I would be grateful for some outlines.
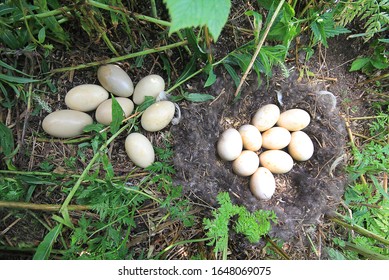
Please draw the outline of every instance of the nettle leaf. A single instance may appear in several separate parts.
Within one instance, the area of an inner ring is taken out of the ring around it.
[[[169,32],[169,34],[188,27],[196,27],[207,26],[212,37],[217,40],[223,27],[227,21],[231,5],[231,0],[195,0],[197,1],[189,0],[164,0],[164,2],[168,8],[171,19],[171,26]]]

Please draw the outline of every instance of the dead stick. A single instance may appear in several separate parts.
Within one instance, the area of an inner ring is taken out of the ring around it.
[[[267,235],[266,234],[265,239],[268,243],[269,242],[278,254],[287,260],[289,260],[292,258],[281,248]]]
[[[270,29],[274,22],[279,12],[285,1],[286,0],[281,0],[276,9],[269,23],[266,28],[264,33],[261,39],[251,60],[249,65],[240,81],[240,82],[234,95],[237,96],[240,91],[243,84],[252,68],[265,40],[270,30]]]
[[[0,208],[5,208],[24,209],[35,210],[46,211],[50,211],[54,212],[58,211],[61,207],[61,205],[51,204],[39,204],[23,202],[0,201]],[[92,207],[88,205],[69,205],[68,208],[69,211],[77,211],[90,210]]]

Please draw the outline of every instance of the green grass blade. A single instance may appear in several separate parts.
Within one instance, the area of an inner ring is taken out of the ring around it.
[[[62,229],[62,224],[59,224],[53,228],[44,238],[42,242],[39,245],[33,257],[33,260],[47,260],[49,257],[53,246],[56,240]]]
[[[30,79],[31,78],[16,77],[8,75],[0,74],[0,80],[1,80],[12,83],[24,84],[29,83],[37,82],[40,80]]]

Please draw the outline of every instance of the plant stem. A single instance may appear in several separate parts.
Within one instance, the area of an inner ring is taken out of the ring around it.
[[[284,259],[289,260],[291,259],[289,255],[281,248],[267,235],[266,234],[265,239],[266,241],[270,243],[275,250],[276,252],[277,253],[284,258]]]
[[[354,251],[366,257],[367,258],[375,260],[389,260],[389,257],[378,253],[365,247],[359,246],[355,244],[349,242],[345,242],[345,247],[346,249]]]
[[[60,72],[64,72],[74,70],[83,69],[100,65],[105,64],[113,63],[133,58],[141,56],[150,54],[164,51],[170,49],[186,45],[188,42],[185,40],[179,42],[164,46],[151,49],[149,49],[138,52],[125,55],[108,59],[88,63],[75,66],[66,67],[54,69],[49,72],[52,74]]]
[[[206,238],[196,239],[186,240],[180,241],[176,243],[170,245],[160,252],[154,257],[154,259],[158,259],[164,254],[170,250],[177,246],[182,245],[189,243],[202,242],[208,241],[212,239],[213,238]]]
[[[124,131],[129,127],[130,127],[130,123],[128,123],[121,128],[104,143],[90,161],[75,184],[72,188],[62,205],[59,211],[63,214],[64,212],[68,211],[68,206],[71,200],[75,194],[86,176],[94,164],[111,142],[116,138]]]
[[[23,202],[22,202],[0,201],[0,208],[4,208],[23,209],[35,210],[44,211],[54,211],[52,212],[58,211],[61,207],[61,205],[51,204],[39,204]],[[90,210],[92,206],[86,205],[68,205],[67,208],[70,211],[79,211]]]
[[[241,79],[234,96],[237,96],[239,93],[243,84],[252,68],[266,38],[277,16],[285,1],[286,0],[281,0],[278,5],[270,21],[266,27],[266,28],[262,37],[250,62],[242,78]]]
[[[154,18],[158,18],[157,13],[156,3],[155,0],[150,0],[151,8],[152,15]]]
[[[356,224],[351,225],[341,220],[344,220],[344,217],[340,214],[336,212],[334,212],[335,215],[340,218],[341,219],[339,219],[335,217],[330,217],[330,220],[344,227],[355,231],[362,235],[367,237],[372,238],[386,245],[389,245],[389,240],[386,239]]]

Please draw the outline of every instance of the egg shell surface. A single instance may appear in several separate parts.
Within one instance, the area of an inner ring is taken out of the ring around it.
[[[304,161],[309,160],[312,156],[314,152],[314,147],[313,143],[311,139],[305,132],[301,131],[295,131],[297,132],[292,132],[291,136],[291,140],[289,145],[288,147],[288,151],[292,158],[298,161]]]
[[[141,168],[145,168],[151,165],[155,160],[155,155],[153,147],[150,141],[143,135],[139,133],[132,133],[127,136],[125,143],[125,149],[127,154],[133,163]]]
[[[147,76],[143,78],[136,84],[134,92],[133,99],[134,103],[138,105],[144,102],[146,96],[150,96],[156,98],[159,94],[160,92],[164,91],[165,87],[165,83],[162,77],[158,75],[154,74]]]
[[[70,109],[84,112],[88,112],[94,110],[104,101],[108,99],[109,95],[107,91],[102,87],[98,85],[90,84],[85,84],[83,85],[79,85],[73,88],[66,93],[65,98],[65,103]]]
[[[141,125],[146,131],[153,132],[161,130],[167,126],[170,123],[174,116],[175,110],[175,104],[170,101],[160,101],[153,104],[146,109],[143,113],[141,119]]]
[[[233,161],[232,166],[234,173],[238,175],[243,177],[252,175],[258,168],[259,166],[259,160],[258,156],[255,152],[247,150],[243,150],[240,155]]]
[[[293,160],[291,156],[287,153],[281,150],[268,150],[264,152],[263,152],[259,155],[260,163],[260,165],[268,169],[273,173],[276,174],[280,174],[289,172],[293,167]]]
[[[81,135],[83,132],[84,127],[93,123],[93,119],[86,113],[74,110],[60,110],[51,113],[44,118],[42,122],[42,127],[45,132],[50,135],[55,137],[62,138],[66,138],[75,137]]]
[[[254,151],[258,151],[261,148],[262,144],[262,137],[261,133],[254,125],[246,124],[241,126],[238,130],[242,138],[243,143],[243,147],[248,150]]]
[[[242,151],[243,145],[242,138],[240,134],[237,129],[232,128],[230,128],[226,130],[221,134],[217,143],[217,152],[221,159],[227,161],[232,161],[239,157]]]
[[[257,198],[265,201],[271,199],[275,191],[276,187],[276,185],[274,177],[272,173],[267,168],[263,167],[259,167],[251,177],[250,180],[250,189],[253,195]]]
[[[277,122],[278,127],[283,127],[288,130],[291,131],[298,131],[303,129],[309,125],[311,119],[309,114],[305,110],[299,109],[290,109],[280,114],[280,116]]]
[[[251,123],[261,132],[271,128],[272,127],[276,124],[280,115],[280,110],[278,106],[274,104],[267,104],[258,109],[254,115]]]
[[[110,64],[100,66],[97,72],[98,79],[100,83],[106,90],[110,92],[116,96],[125,97],[129,97],[133,94],[134,90],[133,82],[129,76],[122,68],[117,65]]]
[[[290,143],[291,137],[291,133],[286,129],[282,127],[272,127],[262,133],[262,147],[268,149],[281,149],[286,147]]]

